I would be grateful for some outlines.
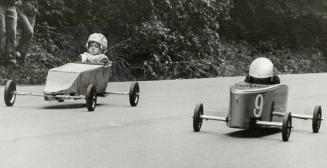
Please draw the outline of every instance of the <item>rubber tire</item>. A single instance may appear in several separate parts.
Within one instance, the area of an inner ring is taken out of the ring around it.
[[[250,83],[250,77],[251,76],[247,75],[244,80],[244,82],[249,83]]]
[[[5,103],[8,106],[12,106],[15,102],[16,96],[17,95],[12,93],[16,91],[16,83],[15,85],[14,81],[10,80],[8,80],[5,85],[4,97]]]
[[[284,116],[282,124],[282,137],[283,141],[288,141],[291,133],[292,125],[292,119],[290,111],[288,114],[287,112]]]
[[[97,94],[96,89],[94,85],[90,84],[87,89],[86,98],[86,106],[89,112],[90,111],[94,111],[95,107],[96,107],[97,99]]]
[[[193,128],[194,132],[199,132],[201,128],[203,120],[200,116],[203,115],[203,104],[201,103],[199,104],[197,104],[194,110],[193,121]]]
[[[133,82],[130,87],[129,95],[129,99],[130,105],[134,107],[135,106],[137,106],[139,99],[140,94],[140,90],[138,82]]]
[[[318,106],[315,106],[313,114],[312,127],[313,133],[318,133],[320,128],[321,123],[322,111],[322,110],[320,105],[316,105]]]
[[[279,76],[275,75],[273,77],[272,84],[280,84],[280,80]]]

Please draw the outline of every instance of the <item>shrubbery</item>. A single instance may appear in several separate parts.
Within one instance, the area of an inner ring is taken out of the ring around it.
[[[39,2],[39,14],[37,18],[36,35],[27,64],[18,68],[0,67],[0,79],[15,78],[21,83],[32,84],[44,82],[48,69],[77,60],[77,55],[85,51],[85,43],[89,34],[96,32],[104,33],[109,39],[109,58],[114,62],[113,69],[113,80],[145,80],[191,78],[244,75],[247,71],[249,63],[256,57],[261,56],[270,58],[281,73],[297,73],[320,72],[326,71],[326,27],[327,5],[324,0],[318,0],[313,3],[305,0],[291,1],[282,1],[263,0],[259,1],[227,0],[152,0],[145,1],[125,0],[59,0],[53,1],[48,0]]]

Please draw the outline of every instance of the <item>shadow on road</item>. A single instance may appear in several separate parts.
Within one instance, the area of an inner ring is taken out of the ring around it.
[[[86,108],[85,102],[84,104],[58,104],[60,103],[49,106],[41,107],[39,108],[43,109],[75,109],[82,108]]]
[[[117,103],[108,103],[104,104],[101,104],[109,107],[125,107],[132,108],[130,105]]]
[[[280,133],[281,130],[277,128],[261,128],[263,129],[247,130],[242,130],[226,134],[229,135],[227,136],[242,138],[255,138],[262,137],[278,133]]]
[[[71,104],[63,104],[57,103],[59,104],[55,104],[50,106],[41,107],[41,109],[71,109],[86,108],[86,104],[85,103],[81,103],[75,104],[77,103]],[[131,107],[127,105],[108,104],[98,104],[95,106],[99,107],[101,106],[116,107]]]

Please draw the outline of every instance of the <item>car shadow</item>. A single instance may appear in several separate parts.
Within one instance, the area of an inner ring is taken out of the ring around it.
[[[84,104],[61,104],[57,103],[59,104],[49,105],[51,106],[39,107],[42,109],[75,109],[82,108],[86,108],[85,102]]]
[[[124,104],[115,104],[111,103],[107,103],[102,105],[106,105],[112,107],[132,107],[130,105]]]
[[[86,108],[86,104],[85,103],[81,103],[75,104],[77,103],[65,104],[58,103],[56,104],[55,104],[48,106],[41,107],[41,109],[73,109]],[[114,107],[131,107],[126,105],[109,104],[98,104],[95,106],[99,107],[103,106]]]
[[[262,137],[278,133],[279,133],[282,131],[278,128],[260,128],[262,129],[246,130],[242,130],[234,132],[228,133],[227,135],[232,137],[243,138],[255,138]]]

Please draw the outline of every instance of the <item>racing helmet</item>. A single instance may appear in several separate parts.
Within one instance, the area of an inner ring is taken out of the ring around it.
[[[264,78],[270,78],[274,76],[273,67],[273,63],[268,59],[264,57],[258,57],[260,58],[256,58],[250,65],[249,70],[249,74],[251,77],[259,79]]]
[[[105,53],[107,50],[107,48],[108,42],[106,38],[103,34],[99,33],[94,33],[92,34],[88,37],[88,39],[86,45],[87,50],[89,46],[90,41],[91,42],[96,42],[100,44],[100,47],[101,53]]]

